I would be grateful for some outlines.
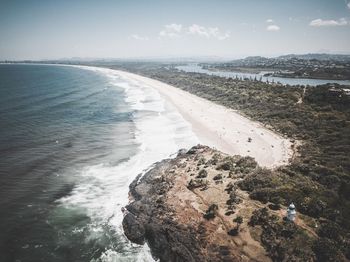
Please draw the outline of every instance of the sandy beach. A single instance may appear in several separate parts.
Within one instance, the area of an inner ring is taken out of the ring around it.
[[[269,167],[275,167],[280,165],[287,164],[288,160],[292,155],[291,142],[279,135],[269,130],[259,123],[253,121],[244,117],[235,111],[194,95],[182,90],[159,81],[124,71],[116,70],[121,77],[146,85],[155,89],[159,92],[161,96],[178,110],[184,118],[187,121],[192,125],[192,129],[199,139],[201,143],[217,149],[225,153],[233,155],[251,156],[254,157],[260,166]]]

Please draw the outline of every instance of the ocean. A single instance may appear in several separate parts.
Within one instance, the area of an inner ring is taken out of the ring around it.
[[[132,244],[124,236],[121,224],[123,217],[121,209],[128,203],[128,186],[137,175],[146,171],[156,162],[175,155],[180,148],[188,148],[198,143],[198,138],[191,132],[191,127],[174,108],[149,86],[120,77],[115,71],[101,68],[57,65],[1,64],[0,69],[0,225],[0,262],[46,261],[152,261],[149,248]]]

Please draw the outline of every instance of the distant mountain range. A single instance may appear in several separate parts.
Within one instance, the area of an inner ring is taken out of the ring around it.
[[[285,60],[296,58],[296,59],[311,60],[332,60],[342,62],[349,62],[350,60],[350,55],[336,54],[331,54],[321,53],[323,54],[317,53],[313,53],[309,54],[305,54],[297,55],[293,54],[285,55],[277,57],[277,59],[287,59]]]
[[[346,63],[350,62],[350,55],[332,54],[322,54],[314,53],[316,54],[310,53],[312,54],[291,54],[279,56],[277,57],[269,58],[261,56],[249,56],[243,59],[240,59],[232,60],[226,63],[228,63],[245,65],[252,64],[264,64],[268,63],[269,64],[272,62],[279,61],[300,60],[311,60],[326,61],[330,61]]]

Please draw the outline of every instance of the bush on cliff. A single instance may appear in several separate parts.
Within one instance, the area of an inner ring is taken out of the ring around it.
[[[314,255],[312,248],[313,239],[306,234],[304,230],[298,227],[295,223],[289,222],[280,222],[278,218],[274,215],[270,215],[267,208],[263,208],[254,211],[248,225],[255,226],[261,226],[262,228],[261,241],[265,247],[273,261],[313,261]]]
[[[188,184],[187,187],[190,190],[192,190],[196,188],[203,188],[207,187],[208,183],[208,181],[203,179],[191,179]]]
[[[218,210],[218,205],[216,204],[211,204],[206,212],[203,216],[205,219],[209,220],[215,218],[216,215]]]
[[[344,258],[341,253],[338,247],[337,246],[336,242],[327,238],[319,238],[314,244],[312,248],[315,253],[317,260],[317,261],[324,262],[333,262],[344,261]]]
[[[208,173],[205,169],[201,169],[196,177],[197,178],[206,178],[208,174]]]

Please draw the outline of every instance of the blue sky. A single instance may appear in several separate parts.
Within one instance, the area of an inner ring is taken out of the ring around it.
[[[178,0],[174,1],[162,0],[102,0],[96,1],[86,0],[36,1],[0,0],[0,59],[49,59],[79,57],[91,58],[95,57],[108,58],[149,57],[206,56],[239,57],[254,55],[272,56],[289,53],[326,52],[350,53],[350,0],[204,0]]]

